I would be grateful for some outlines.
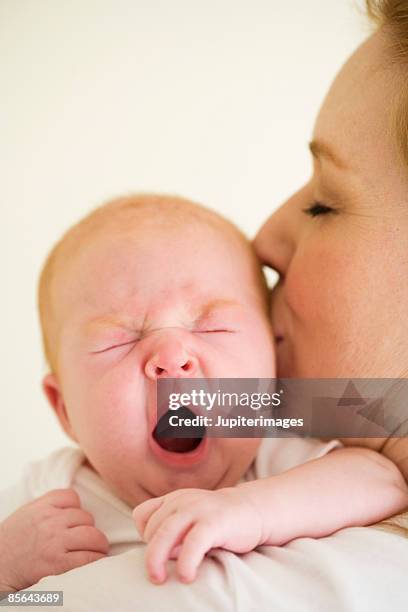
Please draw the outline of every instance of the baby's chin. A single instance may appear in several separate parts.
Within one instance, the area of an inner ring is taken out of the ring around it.
[[[100,465],[100,470],[96,469],[87,458],[84,464],[99,476],[113,493],[132,508],[148,499],[162,496],[177,490],[191,488],[211,490],[234,486],[239,482],[252,463],[261,440],[253,438],[250,443],[250,448],[246,447],[244,439],[214,440],[209,445],[209,451],[205,458],[194,465],[172,465],[168,463],[161,463],[152,457],[145,457],[135,470],[124,469],[118,470],[112,470],[112,463]]]
[[[132,508],[149,499],[160,497],[178,490],[185,489],[200,489],[213,490],[227,486],[231,486],[238,483],[223,484],[223,476],[214,484],[207,478],[197,478],[187,476],[167,481],[163,480],[159,483],[157,478],[152,482],[145,482],[143,484],[138,484],[131,490],[125,490],[121,487],[110,485],[110,489],[124,502]]]

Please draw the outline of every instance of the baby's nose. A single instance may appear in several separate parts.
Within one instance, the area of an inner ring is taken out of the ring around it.
[[[192,355],[179,343],[172,342],[164,344],[157,348],[148,360],[145,367],[145,373],[148,378],[154,380],[160,377],[164,377],[177,378],[194,376],[197,371],[198,361],[196,357]]]

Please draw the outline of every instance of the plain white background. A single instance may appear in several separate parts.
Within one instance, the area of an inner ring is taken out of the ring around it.
[[[50,247],[67,227],[100,202],[116,195],[138,191],[160,191],[180,194],[200,201],[231,218],[252,237],[265,218],[308,177],[311,165],[307,149],[316,112],[336,71],[368,32],[367,24],[353,0],[61,0],[0,0],[0,136],[2,229],[1,252],[1,411],[0,488],[14,483],[27,461],[40,458],[67,442],[42,394],[40,382],[46,370],[42,355],[36,308],[36,286],[41,265]]]

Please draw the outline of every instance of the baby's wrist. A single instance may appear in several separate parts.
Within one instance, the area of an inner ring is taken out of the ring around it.
[[[271,499],[272,495],[273,484],[271,481],[273,477],[266,479],[262,479],[241,483],[237,485],[245,494],[246,499],[254,509],[255,515],[259,520],[261,524],[261,540],[259,545],[264,544],[270,541],[273,528],[271,517],[273,516],[275,526],[279,520],[273,512],[273,504]]]
[[[15,584],[15,581],[7,570],[6,567],[6,563],[3,563],[3,559],[0,564],[0,592],[10,592],[10,591],[14,592],[19,590],[19,586]],[[0,554],[1,556],[2,550],[0,546]]]
[[[3,524],[0,522],[0,591],[18,591],[26,585],[19,585],[18,582],[11,569],[14,565],[9,543],[7,542],[7,538]]]
[[[303,520],[302,515],[296,515],[296,520],[294,520],[293,506],[294,502],[292,498],[282,486],[283,482],[287,480],[287,474],[282,474],[244,483],[239,485],[245,492],[247,498],[256,509],[262,523],[262,544],[279,546],[287,543],[303,531]]]
[[[17,592],[17,589],[14,588],[8,585],[0,583],[0,594],[2,593],[13,592]]]

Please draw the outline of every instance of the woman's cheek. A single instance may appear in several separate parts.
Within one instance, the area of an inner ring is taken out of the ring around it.
[[[285,284],[285,300],[292,316],[294,325],[321,325],[325,322],[331,322],[349,316],[352,311],[351,306],[361,289],[361,282],[356,274],[355,263],[352,256],[338,252],[331,248],[316,247],[312,249],[298,253],[292,261]]]

